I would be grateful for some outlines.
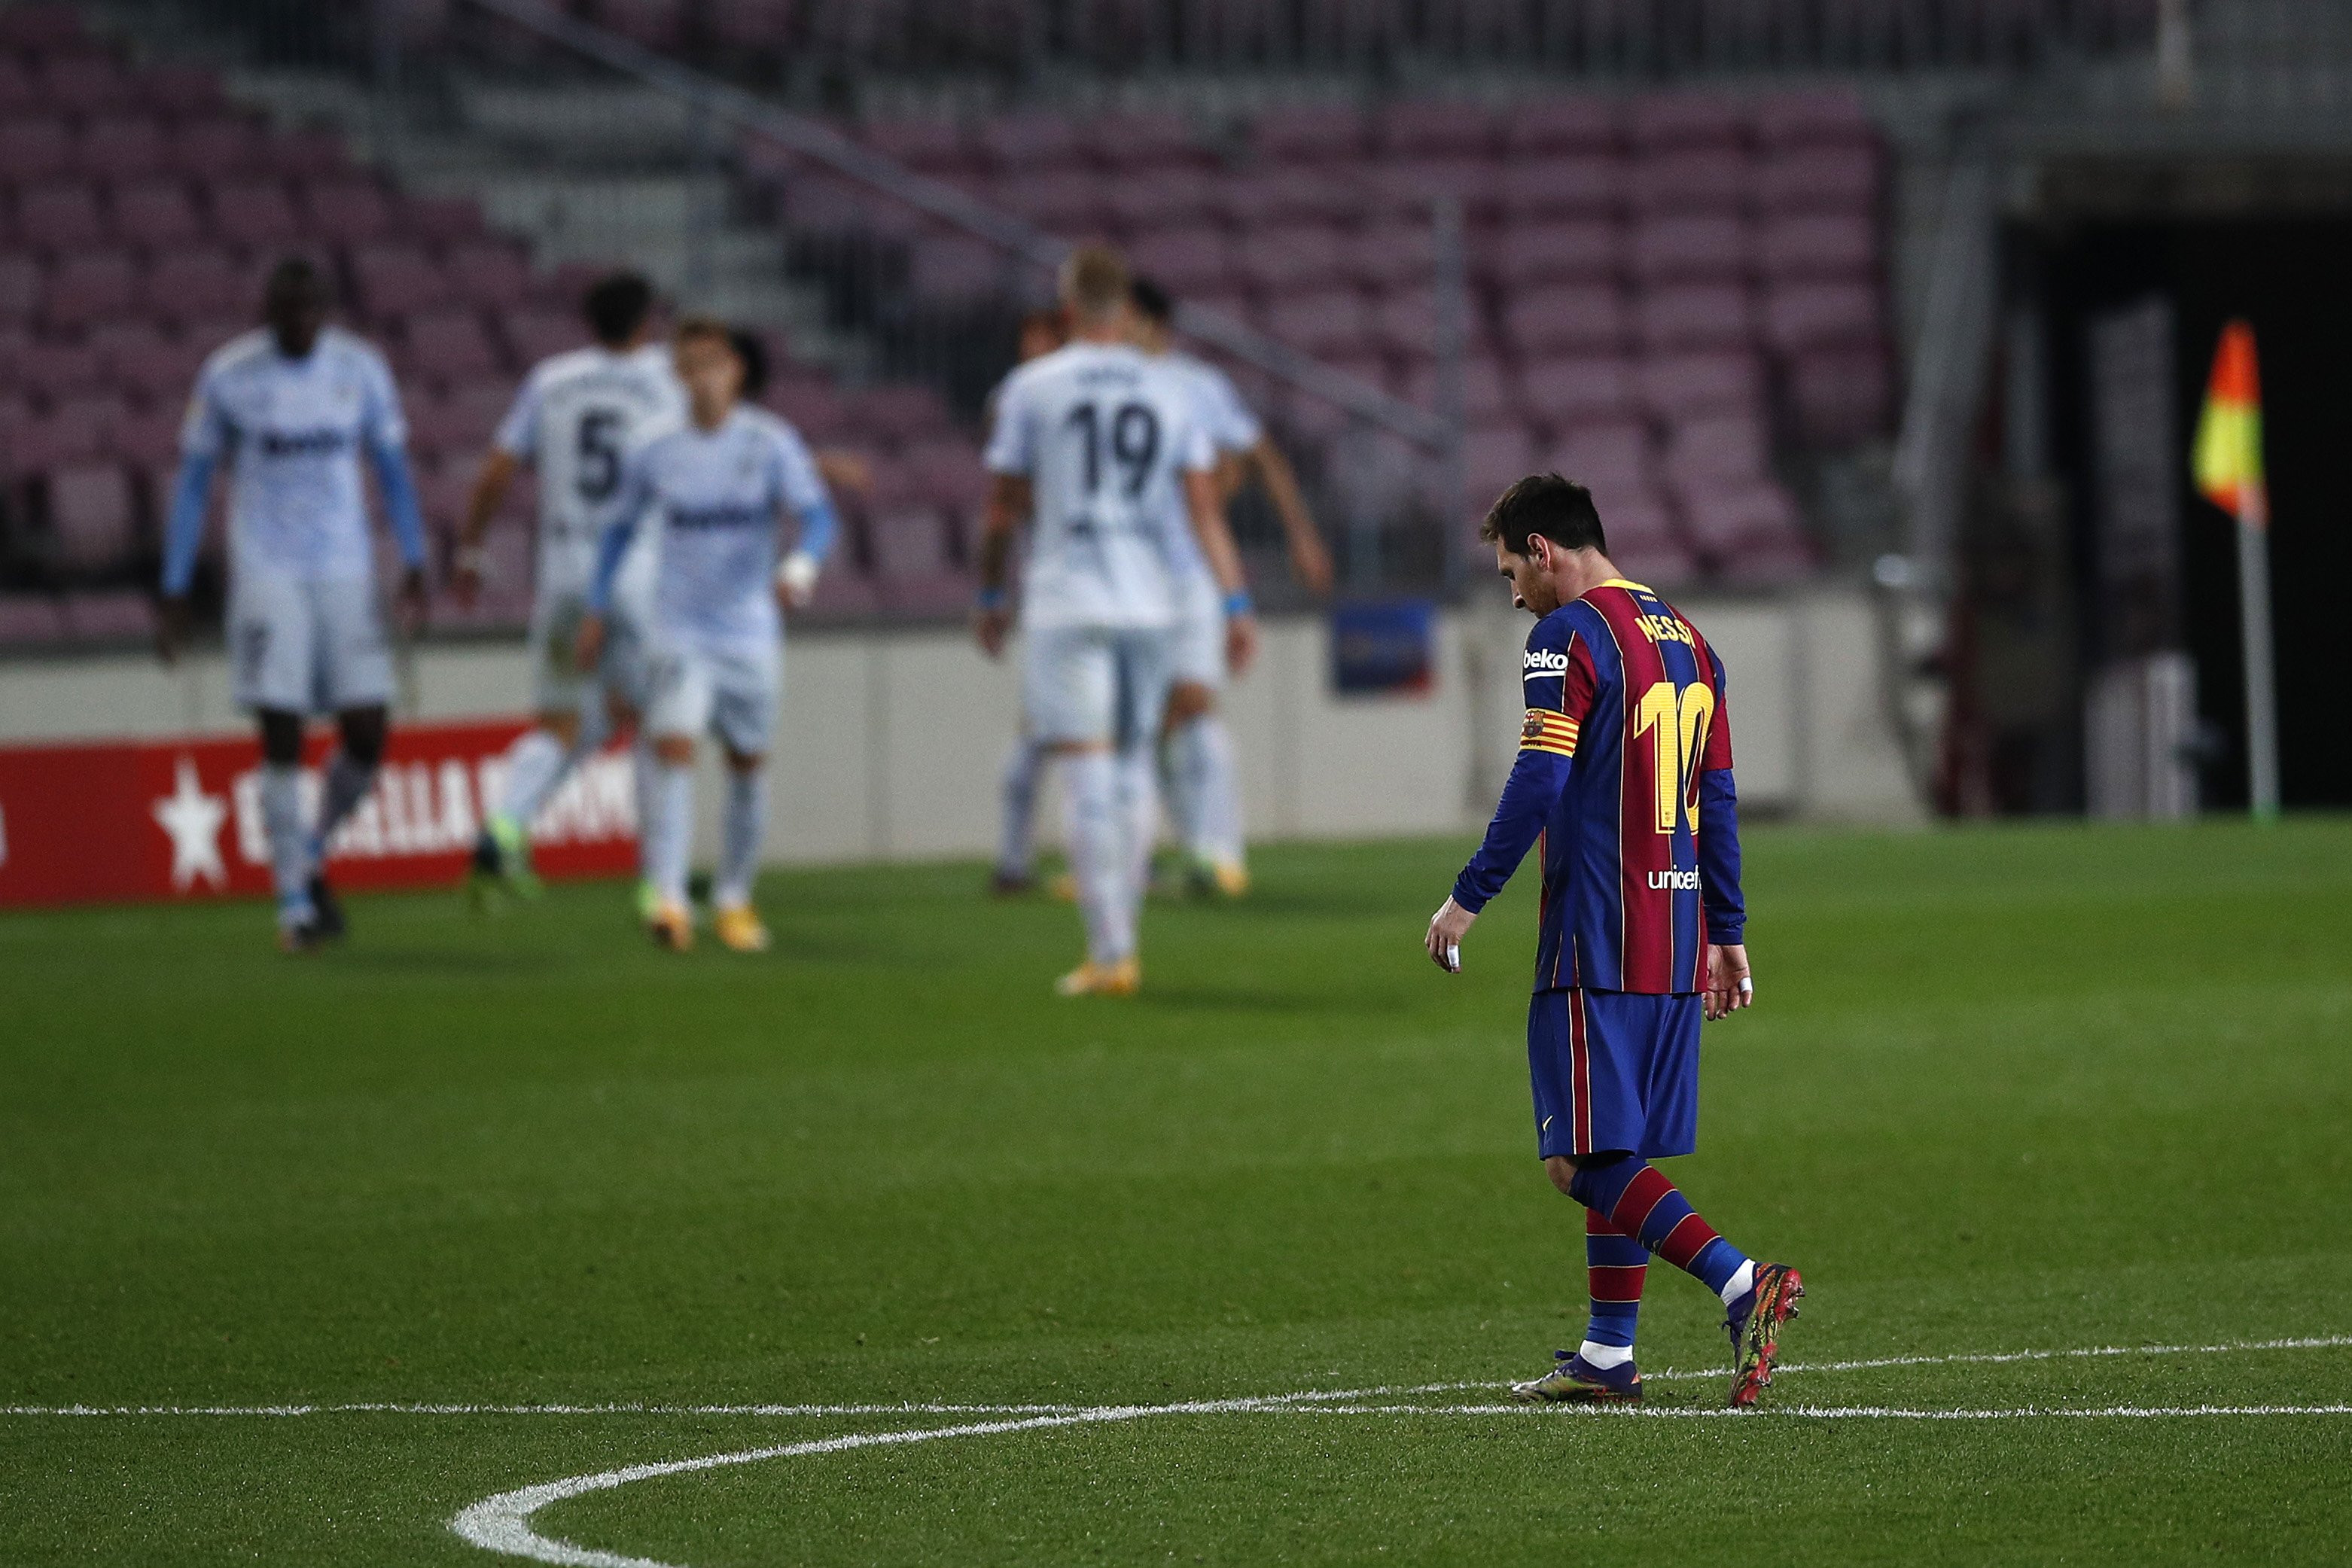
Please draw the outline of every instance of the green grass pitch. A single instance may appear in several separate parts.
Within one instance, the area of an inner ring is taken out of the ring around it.
[[[1700,1153],[1667,1167],[1736,1243],[1803,1267],[1812,1288],[1765,1414],[1717,1420],[1471,1410],[1581,1334],[1581,1223],[1533,1160],[1521,1031],[1534,904],[1525,874],[1473,932],[1460,978],[1437,974],[1417,946],[1466,842],[1267,849],[1245,904],[1150,911],[1142,998],[1058,1003],[1046,988],[1076,946],[1067,908],[987,903],[973,866],[789,873],[762,883],[778,949],[761,959],[643,946],[614,886],[571,886],[508,918],[477,922],[448,894],[353,899],[351,946],[299,963],[274,956],[255,905],[0,916],[0,1563],[493,1564],[448,1521],[489,1494],[623,1466],[979,1419],[946,1414],[56,1414],[58,1406],[483,1403],[1130,1405],[1439,1384],[1486,1385],[1310,1407],[1158,1416],[793,1457],[657,1478],[554,1503],[534,1528],[599,1552],[671,1563],[1694,1563],[2324,1561],[2352,1553],[2352,1416],[2307,1412],[2352,1401],[2352,821],[2252,829],[1969,831],[1890,836],[1759,830],[1748,848],[1759,1009],[1708,1030]],[[1641,1354],[1660,1410],[1721,1402],[1719,1310],[1700,1286],[1661,1265],[1652,1270]],[[2333,1338],[2332,1345],[1806,1370],[1830,1361]],[[2305,1413],[1922,1420],[1790,1408],[2018,1411],[2305,1406]]]

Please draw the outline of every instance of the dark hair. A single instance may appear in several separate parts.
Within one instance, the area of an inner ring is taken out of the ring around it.
[[[654,296],[650,284],[640,275],[621,270],[604,277],[588,288],[583,299],[583,316],[599,342],[607,347],[617,347],[626,342],[642,326],[652,309]]]
[[[1552,472],[1526,476],[1509,486],[1493,505],[1479,528],[1482,540],[1499,541],[1515,555],[1527,556],[1531,538],[1539,534],[1567,549],[1589,548],[1605,553],[1607,548],[1603,528],[1590,490]]]
[[[1167,325],[1172,319],[1174,302],[1168,291],[1153,279],[1144,277],[1136,277],[1130,280],[1129,292],[1130,303],[1140,316],[1157,324]]]
[[[728,340],[742,367],[740,395],[745,402],[755,402],[765,390],[768,382],[769,369],[767,346],[758,333],[737,328],[727,334]]]
[[[299,289],[308,292],[323,301],[331,299],[332,291],[326,273],[310,258],[297,254],[281,257],[272,267],[265,283],[264,300],[276,298],[283,293]]]

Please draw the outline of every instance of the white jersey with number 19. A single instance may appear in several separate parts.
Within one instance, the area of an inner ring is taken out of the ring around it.
[[[497,449],[537,469],[540,501],[540,596],[583,594],[594,567],[598,541],[614,512],[627,458],[646,442],[682,423],[686,402],[665,346],[650,345],[626,352],[594,346],[553,356],[533,368],[495,435]],[[625,600],[646,586],[651,567],[641,550],[624,569]]]
[[[1171,528],[1189,531],[1181,476],[1215,465],[1211,435],[1200,418],[1198,394],[1179,371],[1126,345],[1076,342],[1021,366],[1003,384],[985,460],[991,472],[1031,480],[1034,523],[1023,590],[1022,619],[1032,631],[1067,627],[1150,628],[1171,625],[1178,611],[1173,570],[1184,549]]]

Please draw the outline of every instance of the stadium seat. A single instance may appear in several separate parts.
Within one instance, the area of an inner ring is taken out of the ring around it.
[[[137,72],[136,100],[149,110],[184,122],[225,112],[228,103],[219,75],[207,66],[192,62],[161,61],[146,65]]]
[[[1326,163],[1358,159],[1366,148],[1365,122],[1362,113],[1351,106],[1314,105],[1271,109],[1259,114],[1252,125],[1251,141],[1259,158],[1271,162],[1295,163]]]
[[[1876,289],[1866,283],[1792,283],[1775,286],[1765,295],[1764,334],[1773,348],[1784,354],[1825,348],[1850,348],[1875,343],[1883,329],[1881,304]]]
[[[1523,423],[1511,422],[1472,427],[1465,433],[1463,454],[1464,483],[1473,497],[1481,498],[1478,508],[1502,490],[1539,467],[1535,434]]]
[[[159,122],[145,113],[112,115],[86,122],[75,148],[74,164],[82,176],[114,187],[158,172],[165,167],[163,146],[165,139]]]
[[[524,371],[551,356],[587,346],[591,336],[575,311],[540,308],[529,308],[498,317],[497,325],[509,349],[510,362]]]
[[[261,166],[262,134],[251,120],[234,115],[215,115],[177,124],[163,144],[164,170],[188,178],[213,183],[234,182],[256,174]]]
[[[97,188],[76,176],[20,187],[15,205],[15,235],[16,243],[35,247],[53,256],[103,246],[107,230],[97,202]]]
[[[1512,298],[1506,307],[1504,320],[1507,339],[1522,358],[1616,351],[1628,340],[1629,325],[1622,294],[1613,286],[1571,285],[1528,290]]]
[[[1610,154],[1618,149],[1622,136],[1618,101],[1597,94],[1539,99],[1513,106],[1502,115],[1503,145],[1512,162],[1549,158],[1561,154]]]
[[[61,607],[67,635],[78,642],[126,643],[145,642],[153,635],[153,602],[144,591],[131,589],[68,592],[62,597]]]
[[[1111,220],[1130,235],[1192,231],[1216,219],[1223,210],[1220,191],[1223,180],[1205,170],[1176,164],[1108,180],[1101,194],[1105,209]]]
[[[982,152],[1003,174],[1028,176],[1080,167],[1087,162],[1086,140],[1074,121],[1062,114],[1042,111],[1025,111],[997,116],[982,123],[976,140]]]
[[[44,300],[44,316],[53,327],[73,329],[131,308],[139,295],[140,274],[136,262],[127,250],[84,250],[58,259],[49,275]]]
[[[273,178],[250,178],[212,186],[209,196],[212,232],[219,238],[249,252],[271,251],[295,244],[304,234],[304,223],[296,210],[283,183]]]
[[[868,122],[859,132],[859,139],[876,151],[919,172],[936,175],[961,173],[983,164],[986,159],[959,122],[942,119],[910,119]]]
[[[1052,233],[1076,239],[1100,235],[1108,227],[1109,211],[1104,177],[1087,169],[1065,165],[1036,172],[1013,172],[996,189],[996,201],[1007,210]]]
[[[1761,408],[1761,382],[1753,355],[1744,352],[1657,355],[1643,359],[1633,365],[1634,393],[1640,407],[1652,417],[1667,422],[1684,421],[1706,413]]]
[[[6,183],[21,187],[37,182],[66,176],[73,172],[74,143],[66,121],[47,115],[0,121],[0,171],[4,171]]]
[[[0,52],[0,120],[26,116],[37,112],[40,107],[37,84],[34,77],[16,57]]]
[[[1756,581],[1781,580],[1810,570],[1811,552],[1797,523],[1794,503],[1778,484],[1768,481],[1745,486],[1687,491],[1681,497],[1686,532],[1696,549],[1719,571],[1734,579]]]
[[[1727,94],[1702,91],[1638,94],[1628,102],[1624,123],[1627,143],[1640,153],[1691,149],[1737,149],[1745,141],[1748,129],[1740,105]]]
[[[129,566],[139,546],[139,518],[136,499],[127,471],[117,463],[92,463],[51,468],[43,487],[52,568],[63,577],[86,580],[123,570]]]
[[[153,400],[127,411],[114,424],[109,444],[111,454],[128,465],[144,482],[147,495],[167,500],[179,457],[179,439],[186,405],[184,386],[178,397]]]
[[[1685,147],[1659,152],[1637,160],[1629,167],[1627,183],[1629,204],[1639,214],[1739,214],[1748,208],[1756,176],[1748,157],[1736,148]]]
[[[1463,371],[1465,425],[1474,429],[1522,422],[1520,392],[1516,380],[1504,363],[1490,353],[1473,353],[1464,361]],[[1438,403],[1439,367],[1433,361],[1414,364],[1407,375],[1400,395],[1415,405],[1434,412]]]
[[[724,48],[779,54],[792,42],[792,20],[802,8],[801,0],[709,0],[703,22],[711,42]]]
[[[598,24],[647,48],[661,51],[674,50],[682,40],[688,9],[687,0],[593,0],[593,14]]]
[[[171,175],[146,178],[114,189],[110,204],[109,226],[113,240],[153,254],[197,241],[205,227],[184,182]]]
[[[112,56],[99,51],[45,57],[40,74],[42,94],[50,105],[85,117],[130,107],[135,99],[135,83]]]
[[[1218,183],[1215,190],[1217,210],[1225,221],[1244,229],[1286,223],[1313,222],[1337,224],[1355,221],[1366,203],[1366,193],[1358,184],[1312,168],[1294,168],[1238,174]]]
[[[44,282],[43,271],[32,256],[19,250],[0,250],[0,323],[26,321],[37,312]]]
[[[1736,215],[1716,215],[1651,217],[1634,225],[1631,232],[1628,254],[1632,275],[1646,287],[1680,282],[1731,282],[1743,280],[1752,268],[1753,247],[1748,225]]]
[[[1340,277],[1342,249],[1347,241],[1340,230],[1323,225],[1286,225],[1244,232],[1237,246],[1238,271],[1246,284],[1272,297],[1291,290],[1330,285]]]
[[[1622,211],[1626,202],[1627,164],[1614,156],[1588,153],[1507,162],[1497,183],[1496,200],[1504,222],[1516,225],[1568,219],[1612,218]]]
[[[149,273],[149,295],[153,307],[167,319],[184,325],[233,319],[257,319],[261,287],[259,267],[240,262],[226,250],[209,246],[169,248],[155,256]]]
[[[962,434],[932,434],[909,441],[895,464],[905,475],[909,496],[947,509],[952,517],[973,520],[986,499],[989,485],[980,449]]]
[[[1474,255],[1474,265],[1491,284],[1507,293],[1548,284],[1612,282],[1623,271],[1624,232],[1617,223],[1604,219],[1579,219],[1510,225],[1498,229]]]
[[[762,403],[793,426],[813,445],[831,445],[852,436],[848,413],[838,392],[828,381],[796,377],[777,379],[762,396]]]
[[[1623,420],[1636,413],[1632,364],[1618,355],[1538,360],[1522,366],[1519,377],[1524,410],[1530,420],[1554,432]]]
[[[1327,288],[1279,296],[1268,300],[1264,321],[1267,332],[1307,354],[1327,358],[1364,355],[1373,350],[1372,323],[1362,295],[1352,288]]]
[[[360,305],[370,319],[379,321],[398,318],[447,301],[454,293],[454,285],[446,269],[415,243],[388,241],[355,249],[348,257],[351,274]]]
[[[1571,429],[1556,437],[1548,458],[1549,467],[1591,488],[1605,519],[1617,506],[1636,504],[1656,491],[1655,462],[1646,428],[1634,421],[1619,421]]]
[[[1194,168],[1207,162],[1208,154],[1190,121],[1175,112],[1141,110],[1110,113],[1088,118],[1085,140],[1090,152],[1102,165],[1115,172],[1149,175],[1156,181],[1179,169]]]
[[[394,231],[391,204],[381,185],[363,177],[306,183],[301,192],[307,237],[341,249],[389,237]]]
[[[1370,341],[1377,350],[1410,363],[1434,359],[1439,350],[1436,294],[1425,285],[1418,287],[1403,288],[1374,296],[1369,324]],[[1479,337],[1475,302],[1465,300],[1464,328],[1465,350],[1476,344]]]
[[[1754,337],[1753,309],[1747,288],[1730,285],[1697,284],[1673,286],[1647,291],[1641,297],[1636,314],[1638,336],[1648,351],[1738,350],[1748,347]]]
[[[1499,206],[1503,182],[1497,165],[1483,159],[1392,161],[1368,169],[1363,183],[1375,208],[1397,220],[1416,223],[1426,228],[1434,222],[1434,204],[1442,198],[1455,201],[1466,223],[1481,223],[1494,214]]]
[[[1885,351],[1876,347],[1810,350],[1792,355],[1786,367],[1789,402],[1799,438],[1810,445],[1825,448],[1846,445],[1884,434],[1892,416],[1891,371]]]
[[[340,131],[320,125],[279,131],[266,138],[259,145],[268,168],[283,176],[309,183],[350,177],[353,169],[347,146]]]
[[[1879,161],[1874,149],[1863,146],[1801,147],[1758,163],[1753,177],[1757,210],[1777,214],[1808,212],[1869,214],[1876,207],[1880,193]]]
[[[1381,150],[1391,158],[1412,160],[1488,158],[1496,152],[1497,125],[1494,112],[1483,105],[1446,100],[1411,100],[1388,107],[1376,119]]]
[[[108,382],[98,357],[76,339],[43,338],[26,342],[15,354],[11,371],[17,385],[48,401],[75,396],[98,390]]]
[[[1773,279],[1867,277],[1877,266],[1878,247],[1874,225],[1868,217],[1858,213],[1817,214],[1774,214],[1759,226],[1759,251],[1762,272]]]
[[[1200,291],[1224,288],[1237,281],[1239,274],[1233,244],[1221,230],[1196,227],[1158,231],[1140,237],[1130,249],[1130,262],[1139,275],[1155,280],[1180,299]]]
[[[1669,427],[1664,467],[1669,482],[1680,489],[1750,483],[1769,477],[1768,440],[1758,411],[1748,410],[1697,415]]]
[[[56,598],[42,594],[0,591],[0,644],[14,647],[32,647],[65,642],[68,634],[61,603]]]
[[[394,204],[394,220],[402,235],[432,245],[447,246],[485,237],[487,230],[480,204],[472,197],[454,195],[406,195]]]
[[[886,382],[837,395],[848,424],[860,440],[892,445],[942,434],[953,427],[952,415],[938,392],[927,384],[912,382]]]
[[[400,361],[403,372],[425,378],[444,386],[484,379],[505,370],[501,357],[485,330],[480,317],[467,305],[446,305],[407,316],[403,324]]]
[[[0,49],[37,54],[88,47],[90,43],[79,8],[62,0],[36,0],[0,10]]]
[[[1878,135],[1864,106],[1851,91],[1827,90],[1775,95],[1759,100],[1751,110],[1750,124],[1757,145],[1769,153],[1803,146],[1830,145],[1874,146]]]
[[[1004,291],[1012,275],[1007,259],[993,247],[979,240],[955,235],[925,235],[911,246],[908,281],[911,292],[920,298],[942,306],[965,306],[998,297]]]
[[[1369,222],[1352,241],[1342,246],[1339,261],[1342,274],[1377,291],[1427,287],[1435,272],[1436,250],[1433,229],[1424,217]]]
[[[1612,497],[1601,517],[1611,560],[1633,580],[1654,588],[1685,583],[1697,574],[1697,563],[1682,537],[1667,501],[1654,491],[1635,489]]]
[[[836,555],[819,578],[809,603],[799,612],[809,620],[820,622],[844,622],[868,619],[879,613],[880,604],[873,580],[847,558],[845,551]]]
[[[446,251],[446,267],[457,297],[481,307],[502,311],[519,307],[530,292],[530,274],[528,254],[516,244],[501,238],[479,237],[457,244]]]

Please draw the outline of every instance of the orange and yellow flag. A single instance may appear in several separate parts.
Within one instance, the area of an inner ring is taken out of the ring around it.
[[[2250,528],[2267,527],[2267,502],[2262,444],[2262,414],[2254,336],[2249,324],[2235,319],[2224,327],[2213,362],[2206,399],[2196,433],[2192,465],[2199,493]]]

